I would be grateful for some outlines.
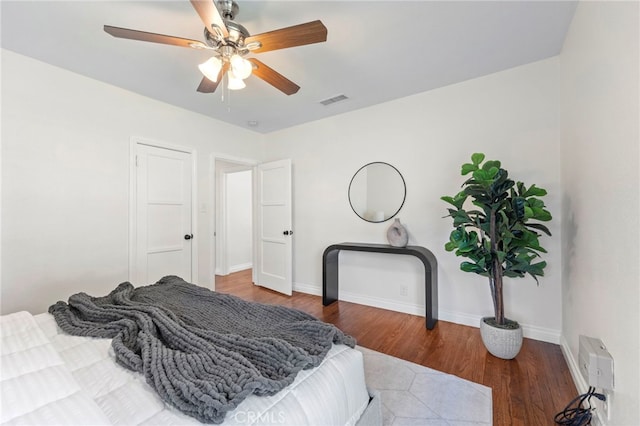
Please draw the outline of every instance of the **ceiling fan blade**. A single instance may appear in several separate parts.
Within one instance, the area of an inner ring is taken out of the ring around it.
[[[228,69],[230,64],[224,63],[222,67],[218,74],[217,80],[218,81],[214,82],[205,77],[201,80],[200,84],[197,89],[198,92],[205,93],[214,93]]]
[[[205,44],[199,41],[159,34],[135,30],[104,25],[104,31],[115,37],[135,40],[144,41],[190,48],[203,49],[208,48]]]
[[[248,60],[253,63],[254,67],[252,74],[268,83],[279,90],[288,95],[296,94],[300,88],[300,87],[271,68],[254,58],[249,58]]]
[[[198,14],[208,30],[215,34],[217,27],[225,38],[229,36],[229,34],[223,19],[214,3],[215,0],[191,0],[192,5]]]
[[[257,41],[263,45],[259,48],[252,50],[254,53],[258,53],[281,49],[298,46],[322,42],[327,41],[327,29],[320,20],[314,21],[259,34],[251,36],[245,39],[245,45]]]

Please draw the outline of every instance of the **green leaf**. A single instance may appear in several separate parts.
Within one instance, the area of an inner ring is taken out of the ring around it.
[[[472,176],[481,186],[482,184],[483,183],[480,183],[488,178],[488,176],[486,171],[481,169],[478,169],[474,171]]]
[[[463,229],[457,228],[451,232],[450,237],[450,241],[454,242],[458,244],[464,239],[466,233],[465,233]]]
[[[527,217],[527,209],[525,199],[521,197],[514,197],[512,200],[512,207],[515,214],[517,220],[521,220]]]
[[[524,197],[538,196],[542,196],[547,195],[547,191],[545,189],[536,187],[534,183],[530,188],[523,193],[520,194]]]
[[[493,179],[497,174],[500,168],[492,167],[487,170],[487,172],[489,177]]]
[[[485,158],[485,154],[481,153],[473,153],[471,157],[473,164],[477,166],[484,161]]]
[[[491,185],[490,190],[491,193],[494,198],[498,197],[503,198],[507,198],[509,189],[514,185],[514,181],[508,178],[508,173],[503,169],[499,169],[494,177],[494,181]]]
[[[528,205],[533,208],[544,208],[545,206],[543,201],[537,198],[531,197],[530,197],[526,199]]]
[[[525,206],[524,209],[524,218],[528,219],[534,217],[534,213],[533,209],[527,206]]]
[[[504,272],[504,276],[511,278],[520,278],[524,276],[524,273],[514,271],[510,270],[505,270]]]
[[[490,160],[489,160],[483,164],[482,168],[485,170],[489,170],[493,168],[500,169],[501,165],[500,161]]]
[[[537,263],[530,265],[527,271],[528,272],[534,275],[544,276],[544,269],[547,265],[546,261],[542,261]]]
[[[467,194],[465,194],[463,190],[453,197],[449,196],[445,196],[441,197],[441,200],[451,204],[459,210],[463,208],[462,207],[467,198]]]
[[[550,236],[552,235],[548,228],[545,226],[541,224],[533,223],[527,223],[526,225],[527,227],[536,229],[541,231]]]
[[[460,269],[465,272],[472,272],[478,274],[485,272],[485,269],[473,263],[469,262],[462,262],[460,265]]]
[[[456,227],[464,225],[474,225],[474,222],[468,217],[463,215],[459,215],[454,217],[453,224]]]
[[[551,214],[546,210],[541,208],[533,208],[533,214],[530,218],[542,221],[550,221],[552,218]]]
[[[461,175],[466,175],[478,169],[477,165],[466,163],[462,165],[461,171]]]

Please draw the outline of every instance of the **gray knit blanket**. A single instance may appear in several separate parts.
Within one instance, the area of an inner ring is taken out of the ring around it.
[[[129,369],[141,373],[162,399],[184,413],[206,423],[222,423],[227,412],[232,410],[250,394],[272,395],[291,384],[300,370],[318,366],[334,343],[355,346],[355,340],[332,325],[323,322],[303,312],[289,308],[248,302],[234,296],[215,292],[186,282],[178,277],[168,275],[155,284],[136,288],[129,282],[122,283],[104,297],[93,297],[83,293],[72,295],[67,303],[60,301],[48,308],[59,326],[68,334],[112,339],[116,362]]]

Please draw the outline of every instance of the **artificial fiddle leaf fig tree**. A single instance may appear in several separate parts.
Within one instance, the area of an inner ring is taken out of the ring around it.
[[[546,190],[533,185],[527,188],[523,182],[515,182],[509,178],[507,170],[502,168],[500,161],[485,160],[485,154],[476,153],[471,156],[471,163],[462,164],[461,175],[472,175],[462,185],[462,190],[454,196],[444,196],[440,198],[454,207],[448,208],[449,215],[453,220],[453,228],[449,241],[444,245],[446,250],[468,259],[460,264],[461,270],[488,277],[493,301],[495,317],[495,325],[502,327],[519,326],[514,322],[505,321],[503,293],[503,277],[523,277],[528,274],[538,282],[538,277],[544,275],[545,261],[539,261],[540,254],[547,252],[539,243],[540,231],[551,236],[549,229],[540,222],[550,221],[552,217],[541,198],[547,194]]]

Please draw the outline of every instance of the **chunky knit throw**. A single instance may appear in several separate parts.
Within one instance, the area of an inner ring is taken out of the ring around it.
[[[222,423],[227,412],[232,410],[250,394],[272,395],[292,383],[300,370],[318,366],[334,343],[355,346],[355,340],[332,325],[322,322],[303,312],[289,308],[248,302],[231,295],[221,294],[186,282],[178,277],[168,275],[153,285],[135,288],[130,282],[122,283],[106,296],[93,297],[81,292],[72,296],[67,303],[60,301],[50,307],[49,311],[63,330],[72,335],[111,338],[116,361],[124,367],[144,374],[148,384],[155,389],[162,399],[186,414],[206,423]]]

